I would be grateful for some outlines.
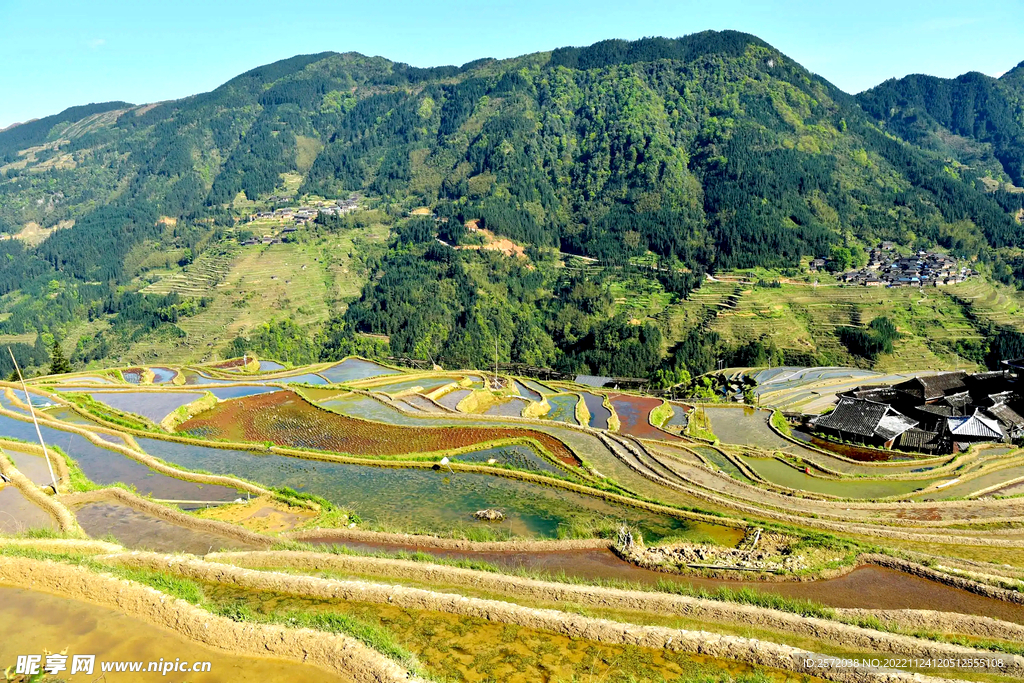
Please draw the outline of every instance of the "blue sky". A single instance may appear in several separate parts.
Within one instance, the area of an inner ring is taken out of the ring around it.
[[[612,37],[632,39],[650,35],[678,36],[706,29],[734,29],[753,33],[847,91],[856,92],[889,78],[918,72],[950,77],[970,70],[997,75],[1024,61],[1024,0],[902,2],[898,0],[847,2],[705,0],[701,2],[507,0],[430,2],[365,0],[361,2],[196,0],[83,2],[79,0],[0,0],[0,126],[57,112],[72,105],[115,99],[141,103],[175,98],[209,90],[249,68],[297,54],[333,50],[372,53],[419,66],[462,63],[484,56],[501,58],[568,45],[583,45]]]

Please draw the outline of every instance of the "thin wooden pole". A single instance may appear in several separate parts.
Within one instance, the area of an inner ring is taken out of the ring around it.
[[[55,495],[58,490],[57,482],[41,432],[32,401],[22,374],[10,347],[7,348],[24,391],[26,399],[35,428],[48,468],[51,477],[52,485]]]

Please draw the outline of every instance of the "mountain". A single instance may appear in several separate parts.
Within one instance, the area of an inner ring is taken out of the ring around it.
[[[848,255],[887,239],[914,249],[936,244],[983,262],[1008,283],[1024,272],[1015,261],[1024,233],[1018,220],[1021,165],[1021,66],[997,80],[972,74],[950,81],[913,76],[852,97],[752,35],[710,31],[675,39],[612,40],[504,60],[482,59],[457,67],[418,68],[356,53],[304,55],[254,69],[203,95],[150,105],[91,105],[0,132],[0,231],[46,235],[37,246],[19,238],[0,241],[0,334],[30,339],[37,332],[75,340],[78,364],[146,348],[187,355],[196,345],[189,322],[211,316],[225,287],[192,285],[237,258],[246,217],[289,196],[338,198],[356,192],[369,211],[323,222],[302,239],[322,250],[308,260],[330,290],[299,306],[285,290],[279,317],[305,320],[296,328],[279,321],[269,327],[227,318],[221,333],[244,334],[231,349],[262,344],[294,357],[375,349],[383,337],[393,354],[477,366],[493,360],[495,341],[505,360],[619,374],[653,373],[699,323],[624,316],[615,278],[642,270],[664,296],[682,301],[708,273],[755,267],[766,273],[796,273],[809,258],[843,250]],[[480,244],[507,238],[524,258],[501,259]],[[560,268],[558,251],[596,259],[597,266]],[[386,245],[369,238],[376,230],[392,234]],[[715,352],[691,349],[686,356],[701,356],[705,365]],[[192,284],[176,287],[167,284],[176,272]],[[405,216],[421,206],[435,217]],[[231,305],[253,306],[240,294]]]
[[[1019,186],[1024,186],[1024,62],[998,79],[974,72],[952,79],[915,75],[888,81],[859,95],[857,100],[866,111],[903,139],[948,155],[965,164],[990,169],[995,180],[1008,180]]]

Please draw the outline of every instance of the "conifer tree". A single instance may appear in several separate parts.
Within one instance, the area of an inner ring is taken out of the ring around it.
[[[55,339],[53,344],[51,356],[50,374],[65,374],[72,371],[72,367],[69,361],[65,356],[59,342]]]

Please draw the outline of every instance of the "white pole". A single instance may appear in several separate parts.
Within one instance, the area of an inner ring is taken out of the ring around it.
[[[26,399],[33,421],[37,435],[41,445],[51,478],[53,490],[56,495],[58,486],[48,454],[45,443],[41,435],[41,431],[39,425],[34,409],[30,395],[19,367],[10,347],[8,347],[8,350],[24,391]]]

